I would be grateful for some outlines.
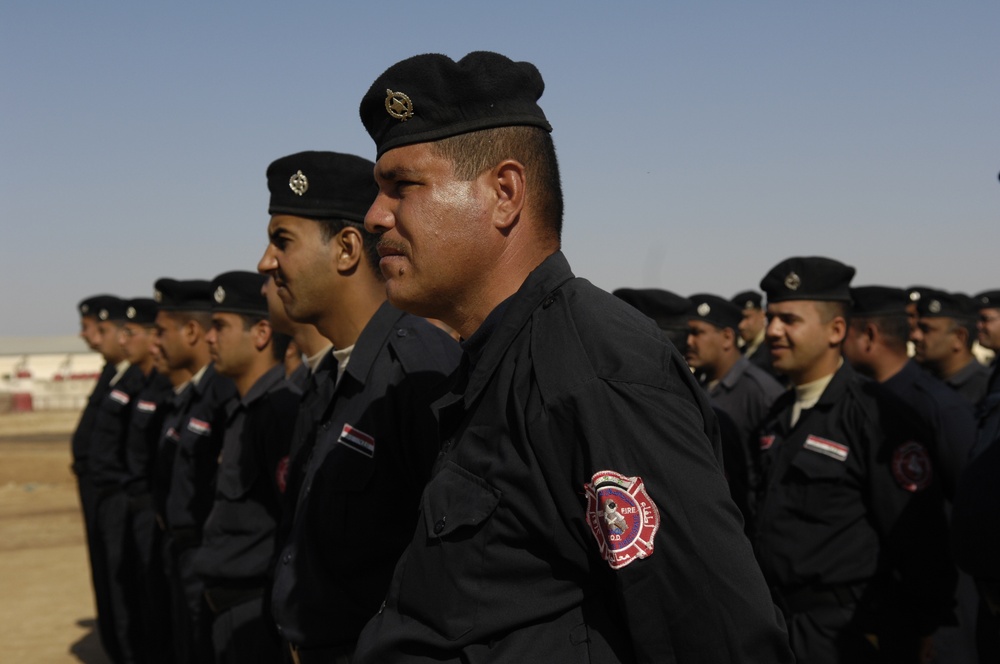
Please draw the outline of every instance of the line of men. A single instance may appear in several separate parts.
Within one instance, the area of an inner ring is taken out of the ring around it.
[[[793,258],[774,267],[761,283],[768,299],[767,351],[748,329],[748,358],[762,353],[794,389],[787,390],[741,355],[735,337],[749,309],[710,295],[682,298],[658,290],[605,293],[573,275],[560,247],[563,202],[550,125],[537,103],[545,84],[534,65],[476,51],[457,61],[435,53],[401,60],[378,77],[360,102],[361,120],[376,146],[376,162],[334,152],[301,152],[278,159],[268,167],[268,243],[257,272],[227,272],[210,281],[158,279],[153,301],[94,297],[80,304],[82,329],[108,361],[74,437],[73,448],[88,536],[101,640],[113,662],[500,662],[515,661],[667,662],[915,661],[921,644],[952,612],[954,567],[946,550],[945,486],[934,472],[939,448],[920,427],[894,428],[907,404],[885,396],[840,360],[849,318],[851,268],[826,258]]]

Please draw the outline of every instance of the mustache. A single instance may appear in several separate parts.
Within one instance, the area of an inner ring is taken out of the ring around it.
[[[402,254],[406,254],[406,246],[402,243],[390,240],[383,238],[378,241],[376,248],[380,256],[387,253]]]

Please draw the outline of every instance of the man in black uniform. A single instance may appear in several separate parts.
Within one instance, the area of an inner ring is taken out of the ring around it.
[[[185,369],[193,375],[185,394],[185,404],[176,419],[176,423],[165,431],[158,460],[169,459],[169,482],[162,515],[167,531],[166,541],[168,573],[172,587],[172,623],[175,657],[180,662],[195,664],[214,661],[211,637],[212,617],[204,596],[204,584],[193,568],[193,556],[201,541],[202,527],[213,503],[216,474],[226,419],[225,404],[237,394],[232,380],[217,373],[212,365],[206,336],[211,326],[211,308],[214,296],[211,282],[203,280],[178,280],[163,278],[155,282],[155,298],[159,305],[156,321],[159,348],[171,369]]]
[[[911,333],[906,309],[909,299],[903,289],[881,286],[851,287],[852,303],[850,321],[843,347],[844,356],[856,370],[878,382],[885,389],[912,407],[914,415],[929,435],[935,470],[940,472],[942,486],[948,501],[952,500],[975,439],[975,420],[971,405],[955,391],[922,369],[907,356],[906,341]],[[971,662],[975,652],[974,629],[978,598],[970,577],[960,575],[956,596],[958,626],[943,626],[933,637],[936,662]]]
[[[989,379],[989,370],[977,361],[972,351],[972,346],[977,337],[976,312],[972,299],[962,293],[949,293],[938,290],[924,289],[917,303],[918,321],[911,337],[915,347],[915,360],[922,366],[959,393],[974,406],[985,396]]]
[[[727,436],[724,428],[722,439],[725,467],[735,501],[749,524],[759,480],[759,448],[755,434],[774,402],[785,390],[769,373],[753,364],[741,354],[737,344],[738,328],[743,318],[741,309],[729,301],[711,294],[696,294],[688,297],[692,304],[685,357],[707,392],[713,407],[721,410],[733,425],[732,435]]]
[[[613,291],[613,295],[629,304],[656,322],[657,326],[665,333],[667,337],[681,353],[685,353],[688,330],[687,319],[693,305],[688,298],[664,289],[641,289],[621,288]]]
[[[741,319],[739,325],[739,333],[743,342],[742,349],[743,354],[751,363],[773,375],[771,357],[765,342],[766,315],[763,308],[763,300],[760,293],[748,290],[740,292],[732,297],[730,302],[741,309]]]
[[[418,501],[439,444],[429,407],[428,392],[458,364],[458,345],[445,333],[424,320],[400,312],[385,302],[385,287],[377,268],[376,237],[365,231],[361,222],[376,193],[371,162],[355,156],[326,152],[304,152],[278,159],[267,168],[270,201],[269,244],[257,268],[273,277],[289,318],[312,324],[334,344],[333,365],[318,393],[331,395],[301,452],[307,453],[296,506],[287,541],[277,560],[272,597],[274,618],[297,663],[349,661],[360,631],[382,602],[396,561],[414,531]]]
[[[163,566],[161,532],[156,522],[151,495],[152,466],[163,424],[173,392],[173,383],[168,375],[160,372],[160,356],[156,351],[155,321],[157,305],[154,299],[138,298],[127,302],[126,320],[122,327],[123,346],[130,362],[139,368],[145,378],[145,383],[131,400],[124,454],[123,488],[128,497],[129,569],[133,572],[129,578],[129,604],[135,636],[135,657],[137,661],[165,663],[173,661],[169,633],[169,592]],[[183,372],[173,378],[179,383],[186,381],[190,376]]]
[[[263,598],[274,549],[274,540],[288,465],[288,449],[299,399],[299,389],[287,382],[281,361],[290,340],[286,335],[275,334],[268,321],[267,301],[261,289],[267,278],[254,272],[226,272],[213,279],[212,327],[207,337],[215,370],[234,381],[239,397],[226,402],[227,418],[218,474],[214,504],[204,524],[202,541],[192,565],[205,583],[205,595],[214,616],[212,635],[216,663],[280,662],[280,644],[269,616],[265,620]]]
[[[360,635],[356,662],[701,662],[792,661],[782,623],[760,575],[722,473],[716,417],[680,355],[648,317],[574,275],[559,249],[563,200],[550,127],[537,103],[544,85],[535,66],[493,53],[475,52],[456,62],[443,55],[420,55],[395,64],[375,81],[361,102],[361,118],[377,146],[379,195],[366,217],[366,228],[381,234],[379,252],[390,301],[413,313],[442,320],[460,333],[465,353],[449,393],[435,403],[443,448],[422,498],[415,536],[397,566],[385,606]]]
[[[80,336],[90,349],[102,354],[104,365],[71,439],[72,469],[76,475],[88,549],[97,618],[98,634],[105,653],[114,661],[120,661],[120,652],[111,616],[111,604],[109,592],[109,580],[105,563],[105,554],[97,529],[97,493],[88,469],[88,456],[95,419],[101,403],[110,390],[109,385],[123,359],[120,350],[112,347],[110,356],[102,351],[101,343],[102,337],[98,315],[120,299],[111,295],[101,294],[84,299],[77,305],[80,316]]]
[[[791,640],[798,661],[812,663],[916,662],[931,632],[949,618],[954,572],[947,557],[945,519],[939,481],[931,465],[925,431],[906,426],[916,418],[900,400],[880,392],[877,385],[858,376],[841,357],[854,268],[824,257],[796,257],[780,262],[761,280],[768,299],[767,339],[775,369],[787,375],[793,388],[778,399],[759,433],[764,482],[758,509],[755,541],[758,559],[789,624]]]

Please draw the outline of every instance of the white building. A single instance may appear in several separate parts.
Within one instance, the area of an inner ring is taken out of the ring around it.
[[[96,382],[104,363],[100,355],[90,350],[80,338],[75,336],[51,337],[0,337],[0,413],[49,410],[78,410],[83,407]]]

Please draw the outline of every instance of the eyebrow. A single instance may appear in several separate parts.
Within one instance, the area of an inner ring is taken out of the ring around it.
[[[393,181],[417,178],[420,174],[418,170],[404,166],[393,166],[395,167],[384,168],[376,167],[375,176],[388,181]]]

